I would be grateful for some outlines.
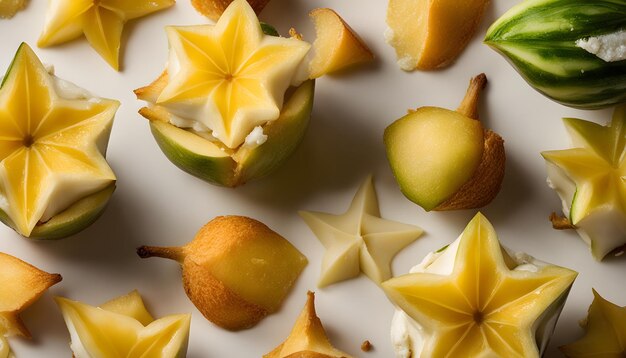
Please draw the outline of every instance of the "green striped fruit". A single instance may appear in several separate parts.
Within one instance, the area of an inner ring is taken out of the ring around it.
[[[527,0],[509,10],[490,27],[485,38],[485,43],[503,55],[532,87],[548,97],[562,104],[576,108],[593,109],[611,106],[626,101],[626,60],[622,59],[608,62],[578,46],[576,41],[626,31],[626,0]],[[621,44],[626,46],[626,38],[621,37],[611,47]]]

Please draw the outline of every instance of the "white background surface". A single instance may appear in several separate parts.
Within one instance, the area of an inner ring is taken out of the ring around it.
[[[427,213],[403,197],[396,185],[386,160],[382,140],[383,129],[409,109],[427,104],[456,109],[470,77],[484,71],[490,80],[480,111],[484,123],[502,135],[506,142],[507,166],[502,191],[492,204],[482,210],[494,225],[503,244],[515,250],[527,252],[543,260],[580,271],[546,356],[561,356],[556,348],[583,335],[576,322],[584,317],[592,298],[591,287],[619,305],[626,304],[623,275],[626,268],[626,258],[609,258],[602,263],[594,262],[587,248],[574,232],[554,232],[546,216],[561,207],[556,195],[546,186],[544,163],[539,151],[565,148],[570,144],[560,118],[574,116],[606,123],[612,111],[581,112],[554,103],[532,90],[505,60],[480,42],[488,26],[517,1],[499,0],[490,5],[481,27],[455,65],[443,71],[404,73],[396,66],[394,50],[384,43],[386,1],[362,0],[273,0],[260,16],[284,34],[294,24],[310,41],[315,37],[307,13],[315,7],[333,7],[365,39],[377,56],[377,63],[339,77],[326,77],[317,81],[316,96],[311,125],[302,145],[286,165],[269,178],[234,189],[215,187],[184,173],[169,162],[155,144],[146,121],[136,113],[143,104],[136,100],[131,90],[151,82],[165,66],[167,49],[164,25],[200,24],[207,21],[193,10],[188,0],[180,0],[174,7],[125,26],[122,56],[123,72],[116,73],[81,39],[55,48],[36,49],[36,41],[43,24],[46,1],[37,0],[11,20],[0,20],[0,71],[5,71],[21,41],[29,42],[44,63],[54,64],[58,75],[104,97],[121,100],[109,146],[108,160],[118,177],[118,187],[105,214],[93,226],[73,237],[59,241],[39,242],[24,239],[4,226],[0,228],[0,249],[48,271],[61,273],[64,279],[22,315],[34,338],[30,341],[14,337],[9,341],[18,357],[70,357],[69,336],[52,296],[58,295],[96,305],[137,287],[155,316],[188,312],[193,314],[188,357],[261,357],[285,339],[305,301],[307,289],[317,290],[317,309],[333,343],[340,349],[359,357],[393,357],[388,335],[393,308],[381,291],[364,276],[322,289],[316,288],[323,248],[296,213],[300,209],[340,213],[346,210],[358,186],[369,172],[374,174],[383,217],[421,226],[428,233],[398,255],[394,263],[395,274],[405,273],[429,251],[435,250],[455,239],[476,211]],[[140,260],[134,252],[137,245],[181,245],[192,239],[198,229],[213,217],[226,214],[246,215],[260,220],[287,238],[307,256],[310,262],[280,311],[266,318],[255,328],[235,333],[223,330],[204,319],[184,294],[176,262],[160,259]],[[373,342],[374,350],[365,354],[358,349],[365,338]]]

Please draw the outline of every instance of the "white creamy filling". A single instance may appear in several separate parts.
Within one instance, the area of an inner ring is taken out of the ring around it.
[[[621,30],[616,32],[595,37],[590,37],[586,39],[580,39],[576,41],[576,45],[588,52],[595,55],[606,62],[614,62],[626,60],[626,30]]]
[[[420,356],[427,334],[421,325],[400,309],[396,308],[391,324],[390,335],[396,358],[416,358]],[[448,275],[452,274],[460,241],[460,237],[442,251],[429,253],[422,262],[412,268],[409,273],[431,273],[441,275]],[[566,299],[567,295],[563,295],[560,299],[554,302],[534,328],[540,357],[547,347]],[[514,270],[536,272],[540,268],[549,264],[538,260],[527,254],[523,253],[512,254],[506,250],[518,265]]]
[[[267,141],[268,136],[264,133],[263,128],[260,126],[256,126],[252,131],[246,138],[243,146],[249,148],[254,148],[259,146],[263,144]]]
[[[613,250],[626,243],[626,215],[614,206],[608,206],[603,208],[597,209],[575,224],[577,232],[580,236],[591,248],[593,256],[597,259],[600,259]],[[562,201],[562,206],[563,212],[566,217],[570,216],[570,208],[573,202],[576,191],[576,185],[567,175],[564,171],[557,166],[548,162],[547,165],[547,182],[550,187],[556,191]]]

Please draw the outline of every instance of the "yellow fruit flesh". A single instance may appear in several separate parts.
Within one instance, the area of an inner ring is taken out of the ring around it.
[[[456,59],[460,53],[464,49],[479,25],[488,0],[469,0],[465,1],[445,0],[390,0],[387,15],[387,23],[393,34],[390,44],[395,48],[399,61],[404,58],[405,64],[400,66],[405,70],[421,69],[430,70],[446,66]]]
[[[239,147],[253,128],[278,118],[286,91],[292,82],[296,82],[297,69],[311,46],[303,41],[264,35],[254,12],[245,0],[235,0],[224,13],[216,25],[205,25],[189,27],[168,27],[168,36],[170,47],[170,63],[168,69],[168,80],[155,102],[177,116],[197,122],[211,130],[212,135],[218,139],[227,147],[233,149]]]
[[[427,210],[431,210],[458,191],[460,187],[472,177],[481,160],[484,147],[483,127],[479,121],[466,117],[456,112],[440,108],[430,107],[423,107],[393,123],[385,132],[385,141],[388,157],[396,178],[406,196]]]
[[[0,90],[0,188],[9,205],[7,213],[18,232],[28,237],[39,221],[46,221],[81,198],[101,190],[113,183],[116,178],[101,154],[105,149],[97,147],[107,141],[115,111],[119,104],[114,101],[100,99],[92,101],[84,100],[65,100],[58,97],[53,88],[52,79],[29,47],[22,44]]]
[[[289,291],[302,270],[307,264],[306,258],[286,240],[277,235],[259,235],[252,240],[247,240],[245,244],[241,243],[215,258],[209,266],[212,274],[227,287],[245,301],[258,305],[270,312],[276,311]]]
[[[186,349],[189,329],[190,315],[170,315],[154,321],[143,305],[141,298],[135,291],[127,295],[108,302],[100,308],[62,298],[56,298],[57,303],[60,307],[72,338],[72,349],[76,355],[81,356],[83,352],[93,357],[126,357],[133,358],[148,357],[163,358],[184,356]],[[145,323],[140,322],[137,318],[144,319]]]
[[[78,0],[74,1],[49,1],[44,29],[38,41],[38,46],[45,47],[57,45],[74,39],[84,34],[91,45],[115,70],[119,70],[119,53],[123,26],[129,20],[147,15],[153,12],[161,10],[173,5],[175,0]]]
[[[0,0],[0,19],[5,18],[12,18],[15,14],[26,6],[26,0]],[[2,353],[0,353],[0,357],[2,357]]]
[[[12,256],[2,253],[0,253],[0,293],[0,336],[17,334],[18,335],[29,336],[29,332],[23,325],[18,315],[21,311],[38,299],[49,287],[61,281],[61,276],[57,274],[50,274],[40,270],[33,266]]]
[[[421,325],[428,336],[421,354],[425,356],[479,356],[483,354],[510,357],[539,357],[533,332],[534,325],[553,304],[567,294],[576,276],[574,271],[551,265],[539,267],[537,271],[511,270],[507,265],[493,227],[480,213],[468,224],[461,237],[452,273],[448,276],[430,273],[416,273],[397,277],[383,283],[383,287],[392,301]]]
[[[375,58],[367,46],[341,17],[333,10],[326,8],[314,9],[310,14],[314,21],[316,32],[316,39],[313,45],[315,55],[310,63],[310,78],[317,78],[329,73],[342,70],[357,64],[371,61]]]

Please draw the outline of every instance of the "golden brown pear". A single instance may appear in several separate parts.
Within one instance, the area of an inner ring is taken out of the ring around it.
[[[159,247],[141,246],[137,251],[140,257],[162,257],[178,261],[182,265],[183,286],[189,298],[206,318],[220,327],[231,330],[238,330],[252,327],[267,315],[278,310],[282,302],[307,263],[307,259],[291,243],[259,221],[241,216],[221,216],[211,221],[199,231],[193,241],[182,247]]]

